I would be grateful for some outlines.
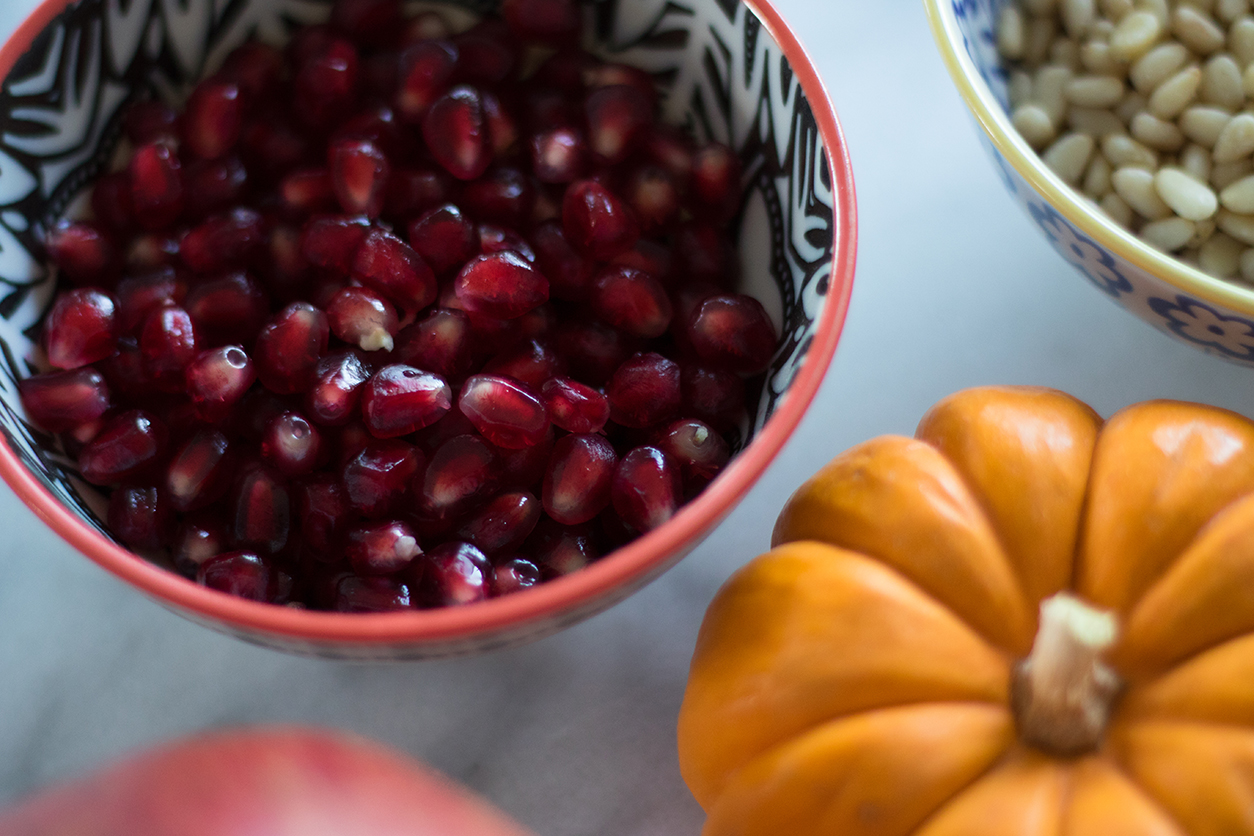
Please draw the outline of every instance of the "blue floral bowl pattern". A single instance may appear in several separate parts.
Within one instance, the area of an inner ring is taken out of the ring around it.
[[[982,129],[981,139],[1008,191],[1028,214],[1055,250],[1093,286],[1135,315],[1164,332],[1206,352],[1254,367],[1254,289],[1209,276],[1152,248],[1116,224],[1054,175],[1015,131],[1008,118],[1007,75],[997,51],[994,33],[998,12],[1008,0],[925,0],[935,39],[957,86]]]

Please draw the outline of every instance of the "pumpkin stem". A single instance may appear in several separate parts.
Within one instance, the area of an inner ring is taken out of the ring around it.
[[[1039,627],[1030,655],[1016,666],[1012,684],[1012,703],[1020,735],[1027,742],[1051,754],[1065,756],[1082,754],[1097,748],[1107,725],[1113,702],[1121,684],[1116,672],[1103,662],[1101,655],[1115,642],[1118,626],[1114,613],[1099,610],[1068,593],[1059,593],[1041,603]]]

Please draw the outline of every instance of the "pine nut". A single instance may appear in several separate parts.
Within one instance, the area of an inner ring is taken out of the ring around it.
[[[1177,7],[1172,17],[1172,31],[1178,39],[1193,51],[1201,55],[1208,55],[1224,47],[1225,41],[1225,33],[1214,20],[1204,13],[1190,6],[1182,5]]]
[[[1193,222],[1177,217],[1150,222],[1144,225],[1140,232],[1141,239],[1153,246],[1166,252],[1171,252],[1183,248],[1192,238],[1194,234],[1194,226]]]
[[[1125,124],[1129,124],[1131,120],[1136,114],[1145,110],[1147,99],[1138,92],[1134,91],[1129,91],[1121,102],[1114,110],[1116,114]]]
[[[1099,40],[1090,40],[1082,45],[1080,49],[1080,59],[1083,70],[1092,74],[1111,76],[1121,75],[1121,63],[1112,53],[1107,42]]]
[[[1104,17],[1117,23],[1122,21],[1122,18],[1132,11],[1134,7],[1133,0],[1100,0],[1099,5],[1101,12]]]
[[[1191,144],[1186,146],[1179,156],[1180,167],[1195,179],[1204,184],[1209,182],[1212,165],[1211,155],[1208,150],[1197,144]]]
[[[1110,192],[1112,168],[1107,160],[1100,154],[1094,154],[1084,175],[1083,188],[1084,192],[1094,199],[1100,199]]]
[[[1247,245],[1254,245],[1254,215],[1233,213],[1225,209],[1220,209],[1216,215],[1215,220],[1220,230]]]
[[[1023,59],[1027,65],[1039,65],[1048,54],[1056,34],[1057,25],[1053,17],[1035,17],[1028,26],[1024,50]]]
[[[1134,219],[1134,212],[1118,194],[1112,191],[1101,199],[1099,206],[1110,218],[1123,227],[1130,227]]]
[[[1214,160],[1218,163],[1231,162],[1248,155],[1254,151],[1254,115],[1243,113],[1232,118],[1220,134],[1213,151]]]
[[[1077,107],[1069,110],[1067,116],[1067,124],[1070,129],[1099,139],[1107,135],[1117,133],[1122,134],[1124,130],[1123,122],[1109,110],[1082,108]]]
[[[1187,246],[1189,248],[1196,248],[1201,246],[1215,234],[1218,228],[1213,217],[1195,223],[1195,227],[1194,234]]]
[[[1241,278],[1245,281],[1250,283],[1254,283],[1254,247],[1244,251],[1241,256],[1239,270]]]
[[[1176,151],[1184,144],[1184,136],[1178,127],[1172,122],[1160,119],[1148,112],[1142,112],[1133,118],[1130,128],[1131,135],[1144,144],[1161,151]]]
[[[1224,23],[1230,25],[1236,20],[1249,12],[1249,6],[1247,0],[1217,0],[1215,11],[1215,16]]]
[[[1147,169],[1151,171],[1158,167],[1159,162],[1157,152],[1127,136],[1121,135],[1112,135],[1103,138],[1101,146],[1103,155],[1108,159],[1115,168],[1128,167],[1135,167]]]
[[[1070,37],[1078,39],[1085,35],[1095,16],[1095,7],[1094,0],[1062,0],[1061,7],[1061,14],[1064,26]]]
[[[1192,221],[1198,221],[1211,217],[1218,210],[1218,199],[1213,191],[1204,183],[1199,181],[1185,171],[1177,168],[1162,168],[1154,176],[1155,188],[1162,199],[1179,217]]]
[[[997,41],[999,52],[1005,57],[1015,60],[1023,57],[1026,37],[1023,17],[1017,6],[1012,3],[1008,3],[1003,7],[997,29]]]
[[[1217,163],[1212,166],[1210,180],[1212,187],[1217,190],[1221,190],[1242,178],[1254,172],[1254,166],[1248,158],[1229,163]]]
[[[1084,172],[1095,146],[1094,140],[1085,134],[1071,133],[1058,138],[1042,155],[1042,159],[1048,167],[1067,183],[1074,185],[1078,183]]]
[[[1135,5],[1138,9],[1150,12],[1158,19],[1161,29],[1165,31],[1168,27],[1169,23],[1170,13],[1167,0],[1135,0]]]
[[[1169,78],[1185,66],[1191,56],[1188,49],[1180,43],[1170,42],[1155,46],[1134,62],[1130,68],[1129,75],[1134,87],[1142,93],[1148,95]]]
[[[1108,43],[1109,39],[1115,28],[1115,23],[1108,19],[1098,17],[1090,27],[1088,36],[1090,41],[1099,41],[1104,43]]]
[[[1035,104],[1024,104],[1015,109],[1012,115],[1012,123],[1016,129],[1032,148],[1038,151],[1048,146],[1056,136],[1056,130],[1048,115],[1043,108]]]
[[[1053,14],[1056,10],[1058,5],[1058,0],[1024,0],[1024,5],[1029,12],[1034,16],[1041,17]]]
[[[1172,211],[1159,195],[1154,186],[1154,174],[1142,168],[1118,168],[1112,175],[1112,186],[1117,194],[1138,214],[1150,220],[1159,220],[1170,216]]]
[[[1158,18],[1149,12],[1137,11],[1125,15],[1117,24],[1110,38],[1110,49],[1117,58],[1124,61],[1132,61],[1144,55],[1157,41],[1161,31]]]
[[[1008,84],[1008,95],[1012,108],[1016,107],[1030,100],[1032,93],[1032,80],[1030,75],[1021,70],[1016,70],[1010,73]]]
[[[1224,188],[1220,193],[1220,200],[1223,206],[1230,211],[1242,214],[1254,214],[1254,176],[1247,175]]]
[[[1230,50],[1240,65],[1244,68],[1254,61],[1254,17],[1246,16],[1234,22],[1230,28],[1228,44]]]
[[[1068,101],[1073,105],[1079,107],[1108,109],[1119,103],[1123,97],[1124,87],[1122,80],[1111,76],[1093,75],[1080,75],[1069,80],[1063,89]]]
[[[1058,39],[1051,44],[1049,55],[1050,63],[1068,68],[1074,73],[1078,72],[1081,67],[1078,44],[1074,40]]]
[[[1052,65],[1046,65],[1039,70],[1034,81],[1033,94],[1036,101],[1045,111],[1055,125],[1060,125],[1065,115],[1066,107],[1065,86],[1072,76],[1069,68]]]
[[[1161,119],[1171,119],[1179,115],[1194,99],[1200,86],[1202,75],[1201,69],[1196,66],[1189,66],[1175,74],[1157,87],[1149,97],[1148,108],[1149,112]]]
[[[1183,133],[1192,141],[1209,148],[1214,146],[1223,130],[1232,117],[1227,111],[1217,108],[1205,106],[1192,106],[1182,113],[1179,121],[1179,125]]]
[[[1239,271],[1241,254],[1246,250],[1245,245],[1228,235],[1221,232],[1213,235],[1199,246],[1199,265],[1203,271],[1220,278],[1229,278]]]
[[[1233,111],[1239,109],[1245,102],[1242,72],[1235,59],[1230,55],[1222,53],[1211,57],[1204,66],[1200,94],[1202,100]]]

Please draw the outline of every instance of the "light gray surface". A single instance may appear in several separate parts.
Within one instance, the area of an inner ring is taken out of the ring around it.
[[[717,588],[734,569],[766,547],[772,521],[790,491],[836,452],[879,433],[909,433],[928,406],[950,391],[976,384],[1017,383],[1063,387],[1107,414],[1133,401],[1161,397],[1202,400],[1254,415],[1251,373],[1175,343],[1118,309],[1064,265],[1002,191],[933,46],[919,0],[777,0],[777,5],[811,52],[829,88],[849,140],[859,195],[860,255],[851,313],[830,375],[800,431],[748,499],[706,543],[662,579],[608,613],[530,647],[468,660],[393,666],[354,666],[288,657],[211,633],[149,603],[67,547],[5,490],[0,493],[7,533],[0,556],[0,801],[162,738],[225,724],[249,722],[310,722],[350,729],[404,749],[479,790],[542,835],[675,836],[698,833],[702,816],[679,777],[672,737],[690,655],[702,612]],[[10,32],[31,0],[0,2],[0,32]]]

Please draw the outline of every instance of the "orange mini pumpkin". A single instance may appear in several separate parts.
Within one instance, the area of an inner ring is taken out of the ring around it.
[[[1104,423],[1087,405],[1057,391],[1009,387],[968,390],[942,401],[925,416],[914,439],[881,436],[835,458],[791,498],[776,523],[772,550],[740,570],[718,593],[701,628],[679,724],[679,755],[684,778],[708,814],[705,836],[1235,836],[1254,833],[1254,422],[1225,410],[1171,401],[1130,406]]]

